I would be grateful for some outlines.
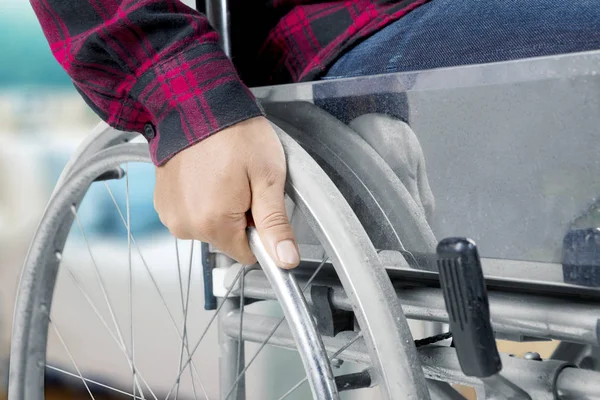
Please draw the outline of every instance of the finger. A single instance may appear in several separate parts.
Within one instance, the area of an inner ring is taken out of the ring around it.
[[[264,174],[257,179],[251,179],[252,193],[253,193],[251,209],[254,222],[260,237],[268,252],[280,268],[290,269],[296,267],[300,260],[299,254],[293,231],[286,213],[284,198],[285,173],[276,173]]]
[[[241,264],[250,265],[256,263],[256,259],[250,248],[246,231],[247,223],[245,212],[241,214],[233,216],[223,216],[213,219],[202,228],[198,236],[202,236],[204,241],[210,243],[218,249]]]
[[[222,250],[226,254],[230,257],[242,264],[247,265],[251,265],[256,263],[257,261],[249,246],[247,234],[245,229],[233,232],[227,242],[228,247]],[[219,248],[218,246],[215,247]]]

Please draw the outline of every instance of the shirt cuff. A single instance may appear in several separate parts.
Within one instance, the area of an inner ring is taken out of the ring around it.
[[[120,125],[134,127],[143,134],[148,141],[152,160],[155,165],[162,165],[180,151],[227,127],[250,118],[264,115],[264,112],[250,91],[241,81],[232,63],[216,43],[203,43],[193,45],[172,57],[153,66],[137,79],[130,91],[129,100],[124,103],[119,116]]]

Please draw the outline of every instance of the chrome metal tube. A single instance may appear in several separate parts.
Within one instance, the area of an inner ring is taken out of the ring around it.
[[[555,360],[538,361],[521,359],[501,354],[504,378],[517,385],[529,394],[535,400],[600,400],[600,373],[568,367],[568,363]],[[425,376],[430,380],[460,384],[482,389],[483,384],[478,378],[464,376],[454,349],[441,346],[427,346],[418,349],[418,353]],[[261,343],[279,320],[275,318],[246,313],[243,340]],[[363,339],[359,339],[336,357],[344,360],[369,365],[370,361]],[[294,340],[287,324],[282,324],[271,338],[269,344],[285,348],[295,349]],[[323,342],[328,353],[332,354],[347,344],[357,334],[354,332],[343,332],[334,337],[324,337]],[[240,316],[234,311],[224,321],[223,328],[226,333],[236,338],[239,334],[236,322]]]
[[[600,316],[600,309],[596,303],[583,301],[566,301],[560,298],[524,294],[489,291],[488,294],[492,324],[495,331],[520,336],[541,337],[595,345],[599,346],[598,327]],[[408,318],[430,320],[446,322],[448,318],[441,290],[436,288],[413,288],[401,290],[397,292],[404,311]],[[333,295],[333,302],[336,306],[342,300],[342,296]]]
[[[600,382],[599,373],[594,371],[584,370],[576,368],[564,368],[558,376],[556,383],[558,398],[566,400],[600,400]]]
[[[330,363],[321,338],[317,331],[302,292],[299,287],[294,276],[288,271],[279,268],[271,258],[263,245],[255,228],[249,228],[248,233],[250,246],[276,294],[288,322],[293,328],[292,333],[304,366],[314,399],[337,400],[339,396]]]
[[[220,350],[219,363],[219,373],[220,395],[221,400],[227,400],[226,397],[232,389],[234,392],[227,397],[232,400],[245,400],[245,377],[241,377],[238,382],[238,376],[245,365],[244,352],[244,347],[242,344],[240,353],[239,338],[232,337],[223,331],[223,322],[227,315],[235,311],[239,311],[239,299],[234,297],[218,299],[219,303],[224,303],[218,317],[218,337]],[[228,268],[235,262],[223,254],[218,254],[216,260],[217,268]],[[237,386],[233,390],[233,384]]]
[[[213,28],[219,33],[221,46],[228,57],[231,57],[231,47],[230,28],[228,6],[227,0],[206,0],[206,11],[207,17]]]
[[[600,320],[600,308],[596,303],[588,301],[567,301],[563,299],[546,296],[491,291],[488,293],[493,327],[495,331],[511,336],[540,337],[598,346],[600,344],[597,327]],[[448,318],[441,289],[425,287],[408,287],[395,291],[407,318],[430,321],[447,322]],[[275,297],[266,280],[259,270],[247,274],[245,296],[262,299],[271,299]],[[326,284],[332,287],[332,305],[337,308],[351,311],[352,307],[342,287],[334,281],[315,282],[315,284]],[[303,285],[305,278],[298,277],[298,282]]]
[[[361,327],[367,348],[373,362],[382,395],[391,399],[426,400],[430,398],[422,371],[418,366],[418,356],[414,346],[410,329],[386,272],[379,260],[377,253],[358,219],[335,185],[310,156],[299,144],[277,126],[273,125],[284,148],[289,166],[286,192],[304,217],[331,260],[340,282],[347,291],[357,322]]]

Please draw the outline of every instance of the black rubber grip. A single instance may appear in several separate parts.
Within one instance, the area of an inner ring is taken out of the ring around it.
[[[212,273],[216,263],[215,258],[215,254],[210,252],[210,244],[203,242],[201,243],[202,261],[203,272],[204,294],[204,306],[205,310],[217,310],[217,300],[213,293],[213,277]]]
[[[489,305],[485,283],[480,260],[476,246],[472,241],[464,238],[448,238],[441,241],[437,247],[439,273],[446,306],[449,315],[450,329],[454,338],[454,343],[462,371],[468,376],[483,378],[499,373],[502,368],[501,360],[498,352],[490,319]]]

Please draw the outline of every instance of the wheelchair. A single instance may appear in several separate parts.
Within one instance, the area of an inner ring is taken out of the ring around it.
[[[301,266],[291,272],[277,269],[254,230],[249,230],[250,245],[259,262],[253,266],[241,266],[208,245],[174,239],[158,227],[141,239],[136,232],[135,173],[150,173],[148,147],[135,135],[100,124],[68,162],[52,195],[32,243],[22,273],[15,310],[11,348],[9,394],[11,400],[43,399],[49,372],[67,377],[93,399],[107,393],[138,399],[384,399],[447,400],[464,399],[454,385],[473,386],[478,399],[600,399],[600,178],[598,120],[600,51],[482,65],[252,89],[283,143],[288,165],[285,202],[301,249]],[[94,215],[106,212],[85,200],[92,190],[101,190],[114,207],[110,212],[122,229],[114,239],[101,239],[85,230],[84,206]],[[522,357],[498,352],[496,338],[519,342],[560,341],[552,355],[544,359],[533,351]],[[228,42],[224,2],[211,2],[206,13]],[[397,158],[398,145],[412,146],[413,153]],[[398,101],[409,106],[408,116],[398,115]],[[264,367],[272,377],[256,374]]]

